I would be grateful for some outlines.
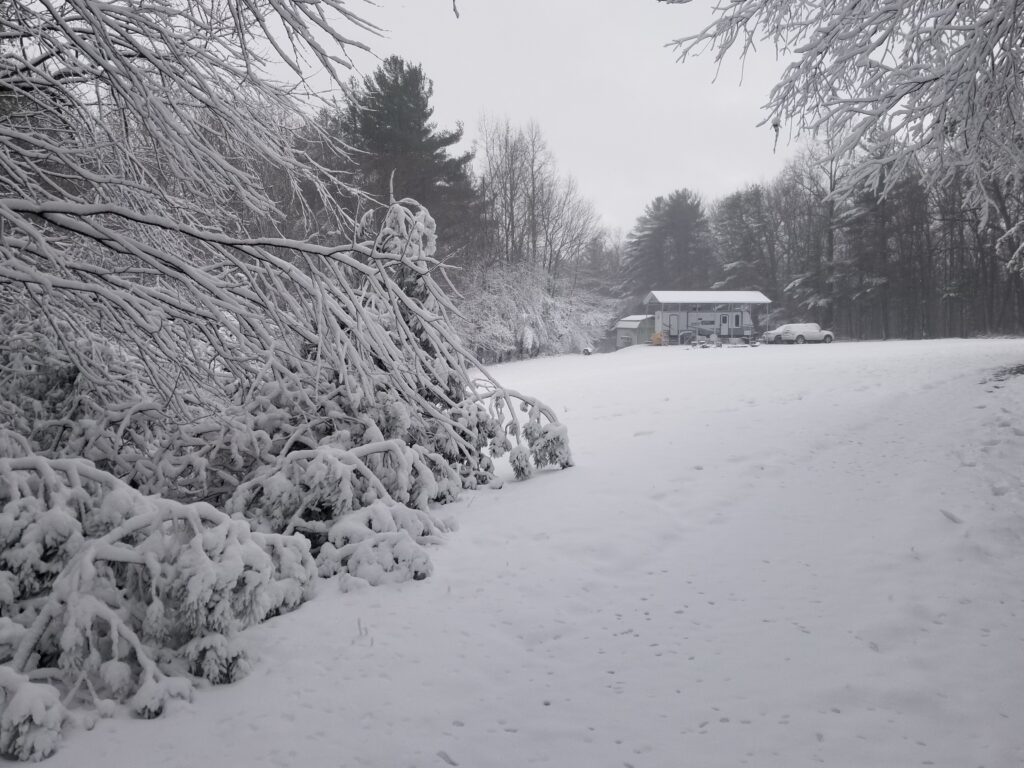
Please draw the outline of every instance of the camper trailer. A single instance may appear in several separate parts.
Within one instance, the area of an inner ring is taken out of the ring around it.
[[[758,291],[651,291],[644,300],[647,310],[654,318],[654,332],[660,332],[665,344],[684,344],[713,336],[724,341],[731,339],[748,341],[757,336],[761,319],[766,316],[771,300]]]

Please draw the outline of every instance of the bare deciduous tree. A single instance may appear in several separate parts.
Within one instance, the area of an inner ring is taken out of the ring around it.
[[[526,263],[543,267],[553,276],[558,274],[562,266],[579,259],[598,230],[598,218],[591,204],[581,194],[573,178],[562,176],[538,126],[532,122],[525,128],[516,128],[507,120],[485,120],[481,127],[482,188],[485,196],[485,214],[488,225],[496,231],[491,240],[495,260],[506,263]]]

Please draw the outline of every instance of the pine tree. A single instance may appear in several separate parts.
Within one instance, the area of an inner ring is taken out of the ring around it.
[[[357,151],[352,155],[359,188],[386,205],[393,193],[397,199],[412,198],[428,208],[437,222],[441,246],[450,253],[469,236],[467,217],[474,207],[476,196],[470,172],[473,153],[450,154],[450,150],[463,139],[461,123],[453,129],[440,129],[432,119],[434,110],[431,104],[433,84],[420,65],[412,65],[397,56],[390,56],[376,71],[359,81],[351,81],[345,109],[333,117],[335,129],[341,132],[345,142]]]
[[[684,189],[675,191],[667,197],[660,196],[650,203],[627,238],[625,263],[623,273],[623,287],[628,294],[638,295],[653,289],[708,289],[717,276],[717,268],[714,262],[709,224],[700,198],[695,192]]]
[[[723,277],[714,287],[724,289],[766,291],[770,294],[777,294],[778,246],[778,223],[769,203],[766,190],[759,185],[755,185],[727,196],[715,205],[712,222],[719,259],[723,270]]]

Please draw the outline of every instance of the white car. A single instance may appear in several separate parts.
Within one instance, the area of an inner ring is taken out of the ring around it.
[[[835,339],[832,331],[822,329],[817,323],[803,323],[801,324],[790,324],[780,327],[777,341],[783,343],[793,343],[800,344],[814,342],[830,343]]]
[[[782,343],[782,334],[790,325],[782,325],[772,330],[766,331],[762,336],[762,341],[767,344]]]

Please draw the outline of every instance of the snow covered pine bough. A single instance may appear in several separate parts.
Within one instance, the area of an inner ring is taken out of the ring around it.
[[[241,629],[296,607],[311,595],[318,574],[377,584],[428,577],[432,565],[424,547],[449,529],[434,507],[495,478],[494,460],[506,454],[518,479],[538,468],[572,464],[564,428],[544,404],[500,387],[466,350],[448,322],[454,309],[436,283],[435,224],[426,210],[406,199],[357,219],[339,202],[358,195],[307,150],[332,142],[312,125],[290,89],[260,79],[255,37],[282,23],[288,40],[277,52],[292,63],[287,46],[299,47],[330,72],[344,60],[324,46],[324,31],[342,48],[352,42],[321,24],[325,10],[369,30],[340,0],[262,3],[160,0],[67,0],[54,4],[12,0],[0,10],[0,419],[0,756],[38,761],[55,751],[63,727],[127,709],[141,717],[158,717],[171,697],[189,697],[196,684],[236,681],[250,665],[237,639]]]

